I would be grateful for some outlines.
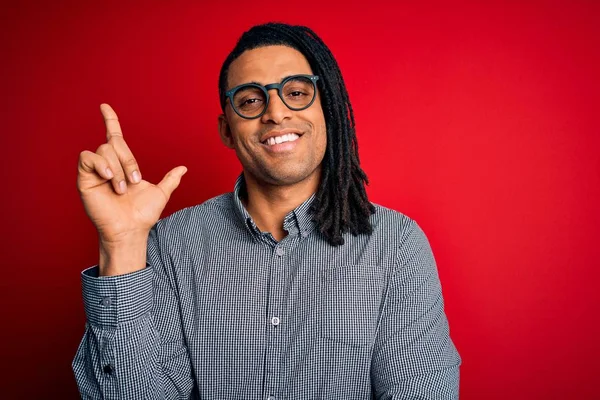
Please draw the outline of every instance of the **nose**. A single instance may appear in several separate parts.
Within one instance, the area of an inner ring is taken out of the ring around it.
[[[261,117],[261,122],[268,124],[268,123],[275,124],[280,124],[286,119],[291,118],[292,112],[283,102],[279,96],[277,89],[271,89],[269,98],[269,102],[267,108],[265,112]]]

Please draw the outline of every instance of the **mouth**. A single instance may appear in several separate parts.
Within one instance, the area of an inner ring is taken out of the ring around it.
[[[261,143],[268,146],[275,146],[283,143],[287,143],[294,142],[299,139],[302,135],[302,133],[294,131],[276,131],[268,133],[263,139],[262,137]]]

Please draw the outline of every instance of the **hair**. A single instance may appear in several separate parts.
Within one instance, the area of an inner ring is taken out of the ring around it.
[[[326,124],[327,138],[327,145],[322,164],[321,181],[310,210],[314,222],[329,244],[335,246],[344,244],[343,234],[348,231],[355,236],[359,234],[371,234],[373,229],[369,218],[375,211],[375,207],[369,202],[365,188],[368,183],[368,178],[360,166],[353,110],[349,98],[338,64],[330,50],[314,31],[304,26],[296,26],[279,23],[269,23],[262,25],[254,26],[243,34],[222,65],[219,78],[219,92],[223,113],[225,109],[228,73],[231,63],[247,50],[274,45],[284,45],[295,49],[305,56],[314,74],[321,77],[317,82]]]

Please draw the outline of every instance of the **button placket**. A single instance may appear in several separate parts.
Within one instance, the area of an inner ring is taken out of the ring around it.
[[[286,244],[290,241],[286,238],[274,246],[273,253],[273,257],[271,261],[271,267],[272,271],[271,276],[269,302],[269,309],[272,314],[268,320],[268,340],[267,371],[264,395],[266,399],[278,399],[275,394],[278,390],[278,377],[281,372],[280,367],[281,350],[282,342],[281,319],[280,315],[283,293],[285,289],[284,274],[287,249]]]
[[[104,307],[110,307],[112,304],[112,299],[109,297],[103,297],[100,301],[100,305],[102,305]]]

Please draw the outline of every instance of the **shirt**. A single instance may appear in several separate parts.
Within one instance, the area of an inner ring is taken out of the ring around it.
[[[309,211],[314,196],[289,213],[283,225],[288,235],[278,243],[271,234],[260,231],[239,199],[245,187],[243,175],[236,182],[234,192],[221,195],[196,206],[184,209],[158,221],[149,234],[147,266],[142,270],[120,276],[98,277],[98,266],[82,272],[83,299],[87,320],[85,332],[72,365],[81,396],[86,399],[244,399],[284,400],[307,399],[458,399],[460,358],[450,336],[436,264],[428,240],[416,222],[405,215],[378,205],[371,218],[373,234],[344,235],[345,245],[331,247],[317,229]]]

